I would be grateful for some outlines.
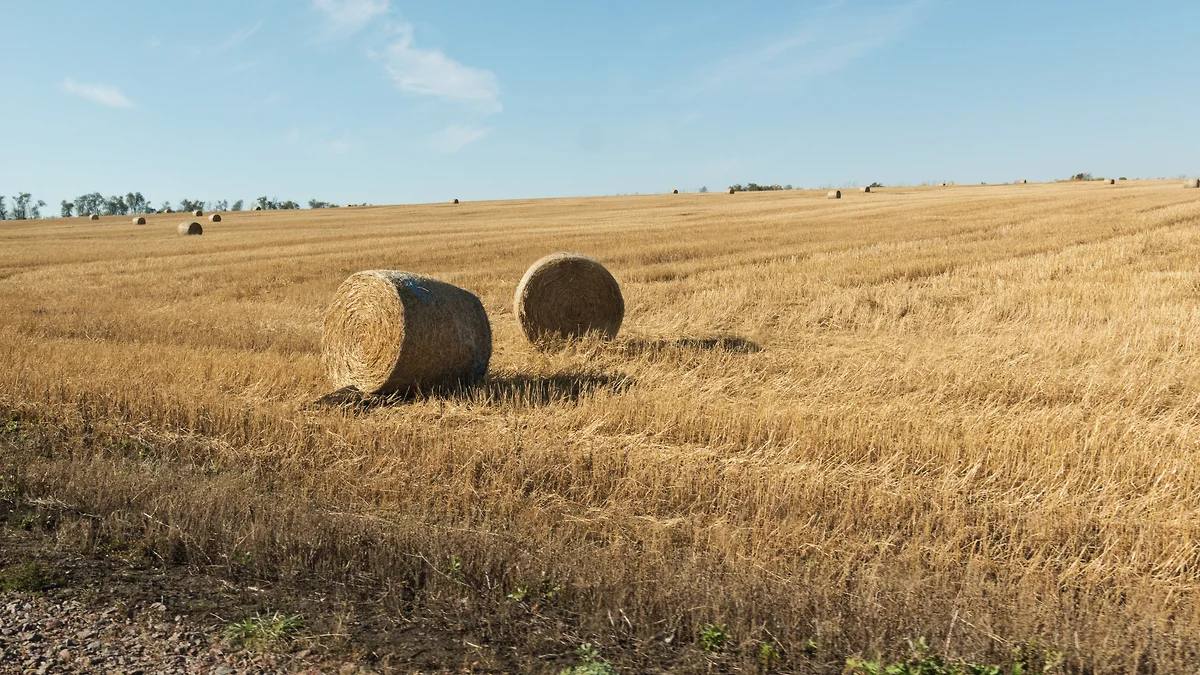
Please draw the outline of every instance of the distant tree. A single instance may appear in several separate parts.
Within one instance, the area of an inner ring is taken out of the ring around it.
[[[219,211],[223,212],[228,210],[228,200],[220,200],[213,202],[212,209],[215,211]]]
[[[242,211],[243,207],[243,200],[239,199],[233,203],[230,208],[231,211]]]
[[[129,209],[123,197],[119,195],[114,195],[104,200],[103,206],[105,215],[124,215],[128,213]]]
[[[37,219],[41,218],[41,209],[45,207],[46,203],[42,200],[39,199],[36,203],[31,206],[30,212],[32,218]]]
[[[1071,180],[1076,181],[1089,181],[1093,179],[1092,173],[1091,175],[1090,172],[1083,172],[1075,174],[1071,178]]]
[[[701,186],[698,191],[698,192],[702,193],[706,193],[709,191],[707,187],[708,186]]]
[[[288,200],[278,204],[278,208],[284,210],[294,210],[300,208],[300,204],[297,203],[291,200]]]
[[[276,208],[276,204],[265,196],[261,196],[256,199],[256,205],[259,209],[264,210],[270,210]]]
[[[30,214],[30,210],[31,194],[23,192],[12,197],[14,203],[11,214],[11,219],[16,220],[25,220],[29,218]]]
[[[72,217],[74,205],[73,202],[66,200],[62,200],[60,206],[61,217],[68,218]]]
[[[0,195],[0,220],[7,220],[7,214],[5,204],[5,197]]]
[[[160,212],[169,213],[173,212],[173,208],[171,202],[165,200],[161,205],[159,209]]]

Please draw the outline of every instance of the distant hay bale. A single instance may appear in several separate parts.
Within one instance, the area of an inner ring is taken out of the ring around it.
[[[1185,188],[1196,188],[1200,189],[1200,178],[1191,180],[1184,184]]]
[[[514,296],[514,308],[518,323],[528,339],[536,345],[595,333],[609,340],[617,335],[624,317],[624,302],[618,282],[602,264],[591,258],[576,254],[561,252],[548,255],[533,263],[521,279]]]
[[[679,190],[677,189],[673,189],[673,194],[679,194]]]
[[[196,209],[192,211],[192,215],[195,217],[200,217],[204,215],[201,209]]]
[[[194,222],[184,222],[179,224],[177,230],[180,235],[203,235],[203,229],[200,223],[192,221]]]
[[[214,213],[209,216],[209,221],[215,223],[221,222],[223,217],[219,214]]]
[[[735,194],[735,189],[732,187],[730,187],[728,191],[728,192],[730,195]]]
[[[460,201],[457,197],[453,200],[453,204],[457,204],[456,205],[460,203]]]
[[[1111,185],[1115,185],[1116,181],[1117,180],[1113,179],[1109,178],[1111,179],[1107,179],[1107,184]]]
[[[98,214],[89,214],[89,220],[94,221],[98,221],[100,218]]]
[[[492,334],[486,312],[478,297],[466,290],[438,280],[401,271],[372,270],[354,273],[339,286],[324,316],[322,344],[322,364],[334,387],[353,387],[366,394],[406,393],[443,385],[467,384],[485,377],[492,350]]]
[[[147,221],[144,216],[138,216],[132,219],[132,223],[135,225],[145,225]]]
[[[869,193],[873,192],[871,186],[865,186],[861,188],[860,187],[860,191],[864,193]]]
[[[827,193],[827,199],[841,199],[842,195],[841,190],[832,190]]]
[[[263,207],[259,206],[255,206],[253,210],[256,211],[261,211]]]

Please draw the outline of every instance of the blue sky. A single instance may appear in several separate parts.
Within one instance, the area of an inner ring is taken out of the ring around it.
[[[213,0],[201,2],[6,2],[0,57],[2,151],[0,193],[30,192],[51,204],[83,192],[142,192],[152,200],[286,198],[379,203],[688,190],[750,181],[813,186],[1060,178],[1082,170],[1100,175],[1173,176],[1200,172],[1200,2],[986,2],[940,0],[893,2],[486,2],[420,3],[397,0]]]

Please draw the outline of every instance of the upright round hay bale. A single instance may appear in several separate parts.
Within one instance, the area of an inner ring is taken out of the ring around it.
[[[195,217],[200,217],[204,215],[201,209],[196,209],[192,211],[192,215]]]
[[[860,187],[860,191],[864,193],[869,193],[873,192],[871,186],[865,186],[861,188]]]
[[[520,280],[514,296],[514,308],[518,323],[526,337],[536,345],[550,344],[556,341],[581,337],[591,332],[609,340],[617,335],[624,317],[624,303],[619,284],[609,271],[598,261],[582,255],[562,252],[548,255],[535,262]]]
[[[213,223],[218,223],[222,221],[222,215],[214,213],[209,216],[209,221]]]
[[[331,382],[336,388],[353,387],[367,394],[405,393],[445,385],[468,384],[482,379],[486,374],[492,350],[491,328],[484,308],[478,297],[466,290],[438,280],[401,271],[372,270],[354,273],[340,285],[324,315],[322,345],[322,363]]]
[[[193,222],[184,222],[179,224],[177,228],[178,233],[185,236],[190,235],[203,235],[203,229],[200,223],[192,221]]]
[[[841,190],[832,190],[827,193],[827,199],[841,199],[842,195]]]
[[[93,213],[89,215],[89,220],[94,221],[98,221],[100,218],[98,214]]]
[[[132,219],[132,223],[135,225],[145,225],[147,221],[144,216],[138,216]]]

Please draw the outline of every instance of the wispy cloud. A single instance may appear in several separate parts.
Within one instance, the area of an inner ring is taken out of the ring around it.
[[[434,133],[431,137],[431,143],[435,150],[446,153],[454,153],[483,138],[491,131],[487,128],[462,125],[451,125]]]
[[[259,32],[263,25],[261,20],[253,25],[235,31],[219,43],[209,47],[209,51],[216,51],[221,52],[231,50],[247,40]]]
[[[408,93],[438,97],[463,102],[478,104],[487,112],[499,112],[502,108],[497,78],[491,71],[462,64],[438,50],[417,47],[414,43],[412,25],[398,22],[394,27],[399,37],[387,47],[383,54],[386,69],[397,87]]]
[[[314,8],[324,14],[327,20],[327,32],[333,37],[346,36],[355,33],[364,28],[375,19],[384,15],[389,11],[390,0],[311,0]]]
[[[775,85],[798,82],[843,70],[857,60],[896,41],[916,23],[930,0],[912,0],[886,9],[859,9],[836,2],[814,13],[811,18],[792,32],[769,40],[764,45],[723,59],[700,78],[699,89],[708,89],[736,81],[749,79],[758,84]]]
[[[115,108],[134,108],[134,103],[118,89],[109,85],[94,83],[81,83],[69,78],[65,78],[61,85],[62,90],[68,94],[102,105]]]

